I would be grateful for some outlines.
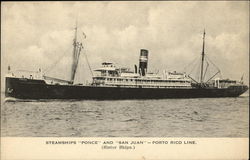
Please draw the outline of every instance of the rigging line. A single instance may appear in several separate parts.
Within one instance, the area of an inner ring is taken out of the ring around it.
[[[191,75],[193,71],[196,67],[197,69],[197,65],[199,65],[199,62],[195,61],[197,62],[194,64],[192,69],[188,75],[191,79],[197,83],[198,83],[195,79],[191,77]],[[194,75],[194,77],[198,78],[196,77],[197,73],[193,73]],[[198,72],[200,70],[195,71]]]
[[[205,75],[206,77],[207,70],[209,66],[209,64],[206,58],[205,61],[207,62],[206,65],[207,63],[206,67],[203,77],[204,81],[205,79]]]
[[[191,74],[196,65],[197,62],[195,63],[191,66],[189,71],[187,71]]]
[[[212,65],[219,71],[213,76],[212,77],[212,78],[219,73],[219,77],[222,78],[222,75],[220,69],[213,63],[208,56],[206,58],[208,59],[210,63],[212,63]],[[209,81],[211,79],[210,77]]]
[[[87,51],[83,52],[83,53],[85,56],[88,66],[92,76],[93,78],[93,73],[90,65],[87,57],[87,54],[85,52]]]
[[[74,68],[74,73],[76,73],[78,66],[80,53],[82,48],[82,44],[79,45],[81,46],[77,46],[77,51],[75,55],[76,61],[74,64],[75,65]]]
[[[206,58],[211,64],[212,62],[212,64],[217,70],[217,72],[206,81],[206,83],[210,81],[212,79],[218,74],[219,74],[221,78],[221,72],[219,68],[208,58],[208,55]]]
[[[198,64],[197,60],[195,64],[194,62],[192,69],[190,71],[190,75],[194,69],[198,67],[196,67]],[[197,59],[197,58],[196,57],[196,59]]]
[[[192,60],[190,64],[189,62],[189,64],[185,66],[183,70],[185,71],[188,67],[196,61],[197,57],[193,59],[193,62]]]
[[[194,82],[198,83],[196,80],[189,75],[187,76],[192,79]]]
[[[87,62],[87,64],[93,78],[93,74],[92,69],[88,60],[87,53],[86,52],[86,48],[83,52],[84,55]],[[81,30],[83,34],[84,38],[85,40],[86,38],[86,34]],[[83,42],[83,39],[82,40]]]
[[[200,69],[199,70],[200,66],[201,66],[200,61],[198,61],[196,62],[192,71],[193,71],[194,76],[197,79],[197,81],[200,81],[199,73],[200,74]],[[200,59],[200,56],[198,58]],[[195,70],[194,69],[195,69]],[[194,70],[194,71],[193,70]]]
[[[218,71],[220,71],[220,69],[212,62],[208,56],[206,56],[206,57],[210,63],[211,63],[215,66]]]
[[[222,79],[222,75],[220,71],[219,74],[220,79]]]
[[[220,71],[217,72],[210,78],[204,83],[206,83],[216,76],[219,72],[220,74]]]
[[[64,53],[61,57],[60,56],[58,60],[49,67],[44,70],[44,74],[45,73],[50,69],[56,66],[66,54],[68,52],[64,52]]]
[[[201,63],[199,61],[198,63],[197,67],[198,65],[196,72],[196,74],[195,74],[197,78],[197,79],[199,83],[201,79],[200,74]]]

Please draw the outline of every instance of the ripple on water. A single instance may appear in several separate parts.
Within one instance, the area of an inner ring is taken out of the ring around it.
[[[74,100],[70,101],[51,100],[47,101],[11,101],[3,103],[1,109],[2,115],[1,120],[2,126],[1,130],[2,136],[68,136],[72,137],[81,136],[89,137],[98,136],[123,137],[121,136],[132,137],[140,136],[145,137],[174,137],[178,136],[185,137],[248,137],[249,120],[248,116],[249,110],[249,97],[241,97],[237,98],[181,99],[149,100],[128,100],[106,101],[78,101]]]

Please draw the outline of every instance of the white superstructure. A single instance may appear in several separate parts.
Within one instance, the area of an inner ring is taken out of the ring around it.
[[[103,62],[101,67],[95,70],[95,75],[93,78],[93,85],[115,87],[113,86],[122,87],[130,87],[139,88],[137,87],[146,88],[191,88],[191,79],[188,78],[184,73],[170,72],[166,76],[162,76],[154,73],[148,73],[144,76],[140,75],[139,73],[133,72],[126,68],[118,68],[112,63]]]

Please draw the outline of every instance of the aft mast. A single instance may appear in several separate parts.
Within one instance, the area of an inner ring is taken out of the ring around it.
[[[203,83],[203,70],[204,62],[204,58],[205,54],[204,54],[205,40],[205,28],[204,30],[203,37],[203,41],[202,54],[201,61],[202,59],[201,64],[201,70],[200,79],[200,83]]]
[[[199,76],[198,74],[198,79],[196,80],[190,76],[190,74],[187,76],[193,80],[194,84],[197,84],[194,86],[201,87],[205,87],[207,86],[207,82],[208,82],[213,78],[219,73],[220,73],[220,69],[210,60],[209,60],[207,56],[205,58],[205,37],[206,33],[204,28],[203,39],[203,41],[201,57],[201,64],[199,68],[198,66],[199,70],[198,72]],[[217,69],[217,71],[214,75],[209,78],[206,78],[208,80],[205,80],[205,77],[209,66],[209,63]],[[206,66],[204,63],[204,61],[206,61]],[[206,67],[204,72],[204,67],[205,65]]]

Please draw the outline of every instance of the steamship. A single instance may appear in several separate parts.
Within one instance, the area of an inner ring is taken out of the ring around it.
[[[191,75],[184,72],[165,72],[161,75],[148,71],[148,58],[149,52],[145,49],[140,49],[139,66],[135,65],[135,68],[132,72],[129,68],[116,67],[115,63],[107,62],[103,62],[101,67],[94,70],[95,73],[92,77],[92,82],[88,84],[76,84],[74,83],[80,53],[83,48],[83,44],[77,41],[77,27],[75,27],[75,36],[73,42],[73,62],[71,68],[71,75],[70,80],[65,80],[57,78],[46,76],[44,72],[40,69],[38,71],[27,76],[21,75],[17,76],[17,74],[12,72],[8,66],[8,75],[6,76],[5,93],[6,97],[12,97],[20,99],[93,99],[97,100],[110,99],[152,99],[175,98],[195,98],[228,97],[238,97],[246,91],[248,90],[248,86],[243,84],[243,81],[239,81],[226,79],[214,78],[220,71],[216,72],[213,76],[209,78],[205,81],[204,61],[205,57],[204,49],[205,45],[205,30],[203,36],[203,44],[201,58],[200,76],[199,80],[195,80]]]

